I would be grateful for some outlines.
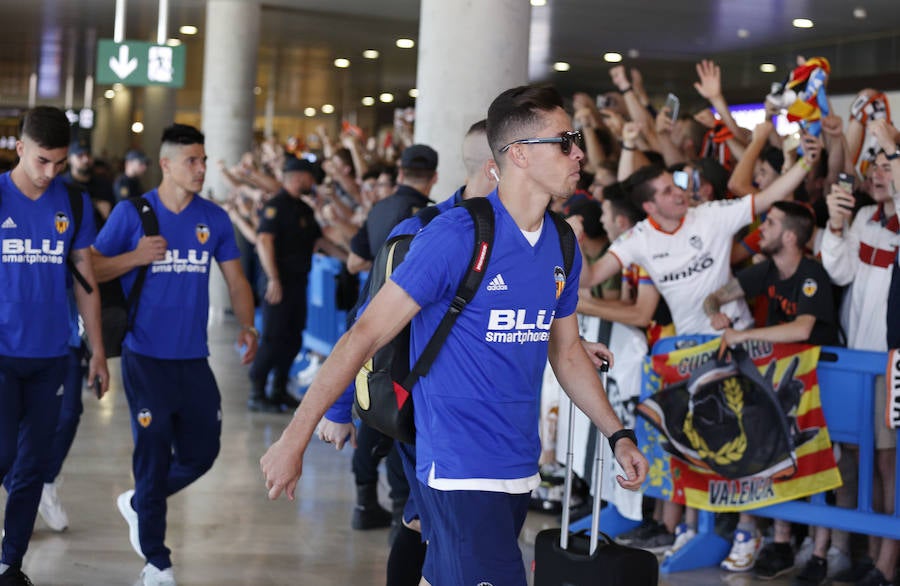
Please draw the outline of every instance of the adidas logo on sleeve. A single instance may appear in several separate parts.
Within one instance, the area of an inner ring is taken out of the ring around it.
[[[501,274],[498,273],[489,283],[487,286],[487,291],[504,291],[509,290]]]
[[[1,223],[3,224],[0,224],[0,228],[7,229],[12,229],[17,228],[17,226],[13,219],[10,217],[6,217],[8,218]]]

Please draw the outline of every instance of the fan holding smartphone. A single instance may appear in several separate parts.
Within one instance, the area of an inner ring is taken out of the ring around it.
[[[680,101],[678,97],[671,93],[670,92],[667,96],[664,107],[668,112],[670,118],[674,123],[678,118],[680,106]]]

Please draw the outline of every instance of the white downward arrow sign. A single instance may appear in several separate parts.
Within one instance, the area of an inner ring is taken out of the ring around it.
[[[119,47],[119,52],[118,59],[115,57],[110,57],[109,61],[109,65],[112,71],[121,79],[127,78],[138,66],[138,61],[135,57],[129,60],[129,48],[126,44]]]

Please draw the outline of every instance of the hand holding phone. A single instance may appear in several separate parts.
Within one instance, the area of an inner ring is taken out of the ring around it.
[[[677,120],[678,118],[680,106],[680,101],[678,97],[671,93],[670,92],[667,96],[664,108],[668,109],[669,115],[673,122]]]
[[[91,386],[97,399],[102,398],[102,379],[100,375],[96,375],[93,380],[93,382]]]
[[[852,196],[853,192],[854,180],[855,180],[854,176],[846,173],[839,173],[838,177],[837,186]],[[853,208],[852,204],[843,201],[837,205],[848,211],[852,212]]]

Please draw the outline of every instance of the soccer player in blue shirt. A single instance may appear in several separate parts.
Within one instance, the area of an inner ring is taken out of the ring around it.
[[[83,193],[80,226],[76,225],[67,190],[59,174],[65,167],[70,136],[68,119],[60,109],[42,106],[26,112],[16,147],[19,163],[0,178],[0,239],[3,245],[0,272],[0,368],[0,483],[5,479],[8,490],[0,567],[0,585],[7,586],[31,584],[20,568],[32,533],[42,491],[44,470],[50,458],[67,369],[70,327],[67,286],[67,258],[93,291],[75,283],[74,296],[92,346],[97,349],[89,362],[89,380],[100,379],[100,394],[107,392],[109,377],[101,338],[100,303],[88,249],[95,235],[91,204]],[[16,462],[10,479],[4,478]]]
[[[616,457],[626,473],[617,479],[624,488],[637,489],[647,475],[647,462],[611,408],[591,360],[580,343],[575,311],[581,262],[578,254],[571,274],[566,275],[556,227],[545,211],[553,197],[567,197],[576,189],[583,154],[557,91],[546,87],[518,87],[502,93],[490,106],[487,119],[488,137],[501,177],[498,189],[489,196],[496,218],[493,250],[482,287],[459,318],[430,371],[412,391],[415,399],[417,479],[422,499],[419,503],[422,531],[428,543],[422,582],[435,586],[486,583],[522,586],[527,582],[517,539],[526,515],[530,492],[540,482],[538,421],[542,372],[547,355],[562,387],[610,440]],[[304,450],[327,407],[339,396],[363,363],[412,320],[411,360],[418,356],[448,307],[471,258],[473,225],[467,211],[455,208],[440,215],[417,235],[408,255],[325,362],[290,424],[260,461],[270,499],[284,492],[292,499],[302,468]],[[506,286],[487,289],[492,280]]]
[[[135,488],[120,495],[116,504],[129,525],[131,545],[147,562],[140,576],[144,586],[175,586],[169,549],[164,544],[166,525],[166,499],[202,476],[213,464],[219,451],[222,418],[220,393],[208,363],[207,326],[209,299],[209,274],[215,258],[226,281],[234,313],[241,327],[237,343],[247,346],[241,362],[248,365],[256,353],[258,333],[253,327],[253,293],[243,274],[230,220],[222,208],[198,195],[205,179],[206,159],[203,134],[191,126],[176,124],[164,130],[160,150],[161,185],[144,196],[158,219],[160,235],[144,237],[137,209],[129,202],[121,202],[114,209],[94,244],[94,264],[100,281],[120,277],[126,296],[134,284],[139,267],[149,265],[133,323],[123,342],[122,361],[123,380],[130,411],[134,443],[133,466]]]

